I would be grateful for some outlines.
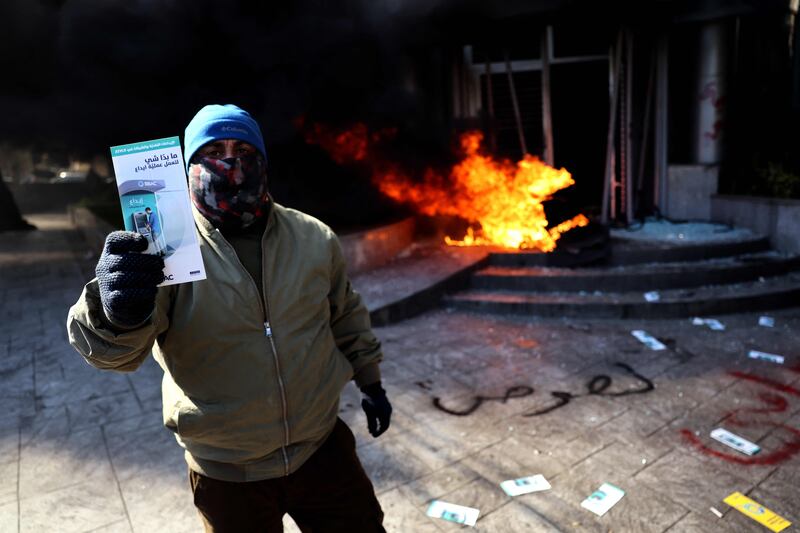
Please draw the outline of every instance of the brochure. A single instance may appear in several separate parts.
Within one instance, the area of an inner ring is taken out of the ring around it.
[[[580,506],[599,516],[603,516],[608,510],[621,500],[625,493],[624,491],[609,483],[603,483],[600,488],[593,493],[582,502]]]
[[[433,500],[426,511],[427,516],[444,519],[448,521],[475,527],[480,511],[477,509],[438,500]]]
[[[500,484],[501,488],[506,492],[506,494],[512,497],[533,492],[548,490],[552,487],[542,474],[537,474],[537,475],[511,480],[506,480]]]
[[[125,229],[142,234],[148,241],[147,253],[160,255],[165,259],[164,280],[160,285],[170,285],[207,279],[196,235],[179,137],[161,139],[111,147],[112,159],[120,198]]]

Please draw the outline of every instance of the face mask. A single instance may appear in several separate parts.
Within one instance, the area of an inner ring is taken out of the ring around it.
[[[251,225],[266,214],[269,200],[267,193],[266,164],[260,153],[235,158],[217,159],[203,157],[189,167],[189,186],[192,200],[196,208],[216,227],[222,230],[232,230],[243,229]]]

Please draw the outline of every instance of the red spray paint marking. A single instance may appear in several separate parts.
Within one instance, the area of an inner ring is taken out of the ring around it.
[[[791,458],[800,451],[800,431],[790,427],[780,424],[776,424],[776,427],[788,431],[794,435],[793,439],[785,443],[778,449],[768,454],[751,457],[743,457],[715,450],[707,446],[691,431],[687,429],[679,431],[685,439],[699,450],[707,455],[713,456],[729,462],[744,465],[775,465],[783,462]]]
[[[800,452],[800,430],[781,424],[777,424],[769,421],[755,422],[742,421],[736,417],[741,413],[747,413],[762,414],[784,412],[788,407],[788,401],[780,395],[768,393],[761,393],[757,396],[767,407],[756,409],[747,408],[732,411],[725,416],[730,424],[741,427],[755,424],[767,424],[792,435],[791,441],[785,441],[781,447],[770,453],[752,457],[745,457],[715,450],[705,445],[701,439],[688,429],[683,429],[679,432],[688,442],[704,454],[718,458],[728,462],[744,465],[774,465],[784,462]],[[771,379],[745,372],[733,371],[728,373],[735,377],[760,384],[778,391],[800,397],[800,390]],[[791,368],[792,371],[800,371],[800,365]]]
[[[738,371],[730,371],[729,375],[742,379],[755,382],[794,396],[800,397],[800,389],[784,384],[774,380],[746,372]]]

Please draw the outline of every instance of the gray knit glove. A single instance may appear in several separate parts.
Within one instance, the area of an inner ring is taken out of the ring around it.
[[[163,281],[164,262],[160,256],[140,253],[147,249],[148,243],[145,237],[137,233],[125,231],[114,231],[107,236],[104,248],[95,270],[98,281],[103,311],[112,324],[124,327],[134,327],[144,322],[153,312],[157,290],[157,285]]]

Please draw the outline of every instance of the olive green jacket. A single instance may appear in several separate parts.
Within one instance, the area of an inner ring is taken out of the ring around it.
[[[219,480],[242,481],[266,479],[292,474],[321,444],[335,425],[342,388],[356,373],[370,381],[379,379],[377,364],[382,358],[380,344],[371,330],[368,312],[349,282],[341,248],[335,234],[321,222],[303,213],[273,203],[262,241],[262,274],[263,296],[223,235],[195,210],[194,214],[207,280],[159,288],[154,312],[144,324],[127,332],[111,326],[103,314],[96,278],[87,284],[78,302],[70,310],[67,325],[70,342],[90,365],[103,369],[134,371],[151,352],[164,371],[162,389],[164,422],[186,451],[186,459],[191,469]]]

